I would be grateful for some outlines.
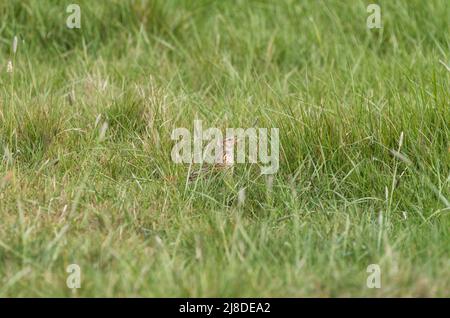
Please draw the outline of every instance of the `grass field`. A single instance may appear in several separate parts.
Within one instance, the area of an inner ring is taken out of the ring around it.
[[[382,29],[367,29],[367,1],[51,1],[2,1],[0,5],[0,296],[38,297],[137,296],[261,297],[336,296],[450,296],[450,143],[450,72],[443,64],[450,65],[449,0],[380,1]],[[192,130],[195,118],[210,127],[274,127],[280,130],[280,168],[272,177],[262,176],[256,164],[237,164],[232,174],[211,174],[188,183],[188,166],[171,161],[171,132],[179,126]],[[76,2],[81,7],[81,29],[67,29],[67,5]],[[66,285],[68,264],[78,264],[81,270],[81,288],[72,290]],[[379,264],[381,271],[381,288],[367,288],[368,265]],[[245,200],[238,203],[238,192],[245,191]],[[15,54],[12,45],[15,35],[18,40]]]

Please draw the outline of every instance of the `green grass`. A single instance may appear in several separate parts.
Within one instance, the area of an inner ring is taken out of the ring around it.
[[[447,0],[381,1],[383,29],[366,28],[368,1],[80,1],[82,29],[67,29],[66,6],[74,1],[2,1],[0,5],[0,296],[237,296],[450,296],[450,205],[450,152],[450,74],[440,62],[450,65],[449,6]],[[193,119],[202,119],[205,127],[276,127],[280,129],[280,167],[271,190],[255,164],[237,165],[232,176],[212,175],[187,184],[188,167],[172,163],[170,133],[179,126],[193,130]],[[74,262],[82,268],[81,288],[73,292],[66,285],[66,267]],[[366,288],[368,264],[380,264],[382,289]],[[14,57],[10,45],[14,36],[19,36],[18,50]],[[237,205],[238,192],[245,187],[246,203]],[[14,73],[5,72],[8,59],[13,59]]]

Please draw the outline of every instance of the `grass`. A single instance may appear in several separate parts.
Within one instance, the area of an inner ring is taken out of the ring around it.
[[[447,0],[381,1],[383,29],[366,28],[368,1],[107,1],[80,1],[82,29],[67,29],[66,6],[74,1],[9,1],[0,2],[0,296],[38,297],[135,296],[283,297],[312,296],[450,296],[449,170],[450,73],[440,62],[450,65],[449,8]],[[280,129],[280,169],[271,181],[259,174],[259,168],[253,164],[237,165],[232,176],[212,175],[192,183],[186,182],[188,167],[171,162],[171,131],[179,126],[193,130],[193,119],[202,119],[204,127],[276,127]],[[73,262],[81,267],[81,288],[73,291],[66,286],[66,267]],[[367,265],[380,264],[382,288],[366,288]],[[237,202],[239,190],[245,189],[246,199],[242,205]],[[13,54],[11,44],[15,35],[19,38],[17,53]],[[6,73],[7,60],[13,60],[13,73]]]

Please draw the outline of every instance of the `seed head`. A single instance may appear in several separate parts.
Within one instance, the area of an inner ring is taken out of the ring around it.
[[[7,70],[6,68],[7,73],[12,73],[13,71],[13,65],[11,60],[9,60],[7,64]]]

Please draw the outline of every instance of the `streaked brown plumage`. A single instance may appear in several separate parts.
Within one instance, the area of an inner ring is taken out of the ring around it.
[[[220,157],[217,157],[215,161],[217,163],[210,165],[203,165],[200,169],[193,171],[189,174],[189,181],[194,181],[198,178],[207,174],[210,172],[214,172],[225,171],[231,169],[234,165],[234,146],[237,142],[235,137],[228,137],[223,140],[223,151],[222,160],[220,160]]]

